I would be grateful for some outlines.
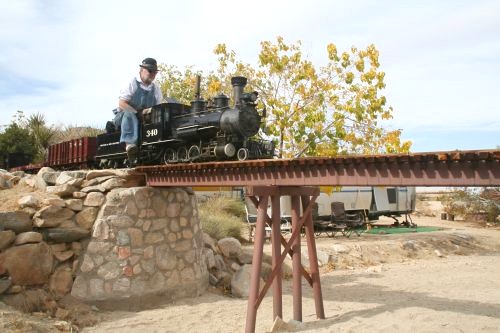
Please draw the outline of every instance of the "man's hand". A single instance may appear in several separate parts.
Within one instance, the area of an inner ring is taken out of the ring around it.
[[[119,99],[119,106],[122,112],[123,111],[128,111],[133,113],[137,113],[137,109],[136,111],[132,106],[131,107],[127,101]]]

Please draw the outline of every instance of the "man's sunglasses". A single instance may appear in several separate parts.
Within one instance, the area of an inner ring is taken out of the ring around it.
[[[151,74],[155,74],[159,71],[156,70],[148,69],[146,68],[147,71]]]

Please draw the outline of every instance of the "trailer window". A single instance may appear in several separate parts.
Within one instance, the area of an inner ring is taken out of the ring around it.
[[[387,191],[388,200],[389,204],[393,204],[397,203],[396,190],[395,188],[388,188]]]

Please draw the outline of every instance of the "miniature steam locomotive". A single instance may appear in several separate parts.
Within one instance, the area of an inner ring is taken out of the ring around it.
[[[233,99],[234,105],[230,106],[228,96],[221,94],[208,102],[200,97],[200,79],[198,75],[196,86],[196,96],[190,105],[184,105],[173,100],[143,110],[139,118],[139,152],[135,161],[130,161],[127,157],[123,144],[119,143],[120,135],[119,131],[105,133],[97,136],[97,150],[95,158],[101,167],[118,167],[132,163],[137,165],[184,162],[195,162],[217,160],[239,160],[272,158],[274,154],[274,146],[273,142],[255,138],[265,116],[265,109],[258,112],[256,103],[258,96],[257,92],[243,92],[248,80],[244,77],[233,77],[231,81],[233,88]]]

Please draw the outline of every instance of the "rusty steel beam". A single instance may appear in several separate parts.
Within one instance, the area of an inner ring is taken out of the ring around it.
[[[292,159],[278,159],[198,163],[192,164],[187,163],[168,165],[136,167],[138,171],[146,173],[147,184],[151,186],[243,186],[247,185],[260,186],[310,186],[327,185],[362,186],[500,186],[500,149],[495,150],[457,151],[402,154],[320,157]]]

